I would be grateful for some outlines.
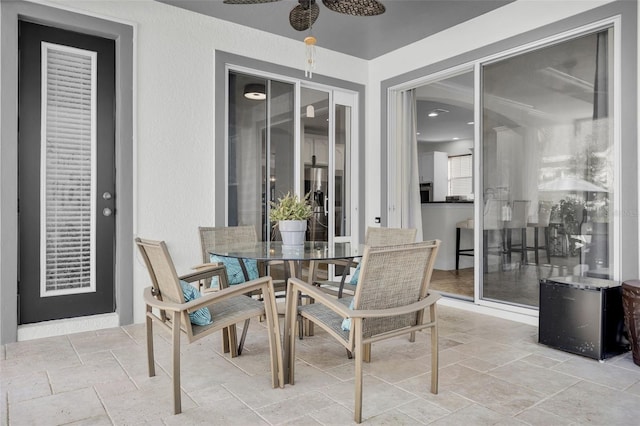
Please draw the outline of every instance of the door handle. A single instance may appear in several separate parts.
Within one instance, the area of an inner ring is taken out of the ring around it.
[[[104,192],[102,196],[102,197],[104,200],[108,200],[112,199],[112,194],[109,192]]]
[[[103,216],[108,217],[112,215],[113,214],[113,210],[109,208],[105,207],[102,212]]]

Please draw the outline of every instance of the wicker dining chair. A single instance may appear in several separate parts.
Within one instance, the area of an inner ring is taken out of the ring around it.
[[[439,240],[425,242],[394,246],[366,247],[362,258],[360,276],[351,309],[342,300],[331,297],[315,286],[296,278],[290,279],[287,295],[284,337],[285,351],[285,381],[294,385],[296,330],[296,323],[302,319],[310,321],[323,329],[347,349],[355,353],[355,405],[354,418],[359,424],[362,418],[363,361],[370,361],[370,343],[410,333],[413,342],[416,332],[431,327],[431,392],[436,394],[438,385],[438,344],[436,303],[440,296],[436,293],[429,293],[429,286],[436,256],[440,245]],[[315,303],[298,306],[297,300],[301,293],[312,297]],[[343,328],[345,319],[349,319],[351,323],[348,331]],[[424,314],[428,307],[429,311],[428,320]],[[311,339],[305,344],[312,345]]]
[[[352,295],[355,293],[356,285],[346,281],[346,277],[351,273],[350,268],[358,266],[354,261],[340,260],[334,260],[330,261],[311,261],[309,267],[308,282],[320,288],[325,292],[336,296],[342,299],[345,289]],[[416,241],[417,229],[413,228],[368,227],[366,231],[364,244],[368,246],[376,246],[406,244],[412,243]],[[343,270],[340,281],[317,279],[321,264],[333,264],[337,266],[341,266]]]
[[[183,333],[188,343],[193,342],[244,320],[261,316],[266,316],[270,351],[272,380],[272,387],[284,387],[281,340],[275,303],[273,283],[270,277],[264,277],[216,292],[212,292],[187,302],[181,281],[188,283],[196,282],[215,272],[214,268],[208,271],[204,267],[190,274],[178,276],[166,245],[163,241],[155,241],[136,238],[135,241],[141,253],[150,276],[152,286],[145,289],[143,295],[146,306],[146,335],[148,370],[150,378],[155,375],[153,323],[156,323],[171,334],[173,408],[175,414],[181,413],[180,367],[180,338]],[[207,320],[211,323],[200,325],[193,324],[189,314],[197,313],[202,316],[202,309],[208,310]],[[247,297],[245,293],[260,290],[264,296],[262,301]],[[230,334],[229,339],[235,340],[235,335]],[[229,344],[235,348],[235,341]]]
[[[223,245],[249,243],[255,243],[257,239],[255,227],[251,225],[241,225],[243,226],[223,227],[198,227],[200,239],[203,264],[193,268],[207,267],[212,264],[211,259],[210,249],[218,245]],[[223,336],[223,351],[226,353],[231,352],[232,356],[241,355],[249,324],[249,319],[247,319],[244,325],[242,334],[238,345],[237,350],[228,346],[229,339],[227,335],[230,334],[236,335],[236,327],[234,325],[227,329],[222,330]],[[204,293],[229,287],[232,283],[228,275],[225,271],[218,279],[218,287],[212,287],[212,279],[203,280],[202,291]],[[257,262],[257,276],[263,276],[269,275],[267,265],[261,262]],[[284,280],[274,281],[274,287],[277,292],[284,292],[285,288]],[[244,277],[242,281],[248,281],[256,276],[250,277],[244,262],[240,263]],[[261,298],[259,291],[252,294]],[[225,270],[223,263],[216,263]]]

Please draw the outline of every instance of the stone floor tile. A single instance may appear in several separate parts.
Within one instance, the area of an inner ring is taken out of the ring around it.
[[[224,404],[217,404],[195,407],[184,409],[182,413],[178,415],[171,415],[165,416],[162,420],[163,424],[168,426],[227,425],[235,425],[239,426],[254,425],[268,425],[269,423],[262,418],[247,406],[235,399],[224,400]]]
[[[0,379],[0,387],[3,393],[1,398],[8,400],[9,404],[13,404],[27,400],[51,395],[52,391],[49,381],[49,376],[44,371],[34,372],[34,373],[5,378]],[[5,392],[7,393],[5,397]]]
[[[545,397],[542,393],[499,379],[488,374],[478,374],[473,377],[461,377],[456,382],[455,386],[447,386],[448,389],[496,412],[508,415],[513,415],[536,404]]]
[[[397,407],[418,398],[417,397],[399,387],[390,384],[370,375],[363,376],[363,418],[368,418]],[[341,382],[320,390],[333,400],[346,407],[353,410],[355,406],[354,400],[355,394],[355,386],[354,381],[348,381],[346,382]]]
[[[571,420],[561,417],[546,411],[536,406],[532,408],[525,410],[521,413],[515,416],[515,418],[524,422],[532,426],[547,426],[551,425],[558,426],[567,426],[572,424]]]
[[[482,406],[475,404],[473,404],[448,415],[429,424],[431,425],[440,426],[458,426],[462,425],[485,426],[494,425],[503,420],[513,420],[513,418],[499,413]]]
[[[622,390],[640,381],[640,369],[633,371],[623,368],[616,366],[618,365],[602,362],[583,357],[568,360],[553,367],[553,370],[567,374],[599,384]]]
[[[543,394],[550,395],[556,393],[569,387],[581,380],[579,378],[536,366],[523,361],[515,361],[515,362],[493,369],[488,374],[514,384],[534,390]]]
[[[166,417],[173,416],[173,397],[170,382],[164,381],[162,386],[148,387],[144,389],[137,389],[133,391],[116,394],[103,397],[102,401],[109,416],[116,425],[132,425],[146,422],[159,424],[161,419]],[[194,401],[192,401],[185,392],[182,392],[182,410],[186,411],[197,406]]]
[[[333,426],[339,426],[353,423],[354,415],[353,407],[348,408],[335,402],[334,404],[318,410],[315,410],[308,415],[322,425]]]
[[[49,371],[51,386],[54,393],[60,393],[78,389],[84,388],[98,384],[123,381],[128,379],[127,375],[120,365],[116,360],[112,359],[98,364],[88,364]]]
[[[421,398],[418,398],[400,406],[396,410],[407,415],[423,424],[428,424],[438,419],[449,415],[451,412],[427,401]]]
[[[387,426],[404,425],[410,426],[408,425],[426,424],[417,419],[413,418],[405,413],[398,411],[397,409],[391,410],[378,415],[367,419],[366,422],[369,425],[383,425]]]
[[[10,426],[30,425],[37,425],[41,426],[66,424],[96,417],[104,416],[106,413],[95,391],[91,388],[86,388],[67,392],[23,401],[10,405],[9,422]]]
[[[483,339],[476,339],[476,340],[456,346],[455,350],[469,356],[473,356],[498,365],[502,365],[530,355],[529,352],[514,348],[505,344]]]
[[[271,424],[279,424],[299,418],[303,414],[310,414],[315,411],[332,406],[336,403],[332,399],[321,393],[312,391],[312,392],[298,394],[292,398],[288,399],[272,404],[263,407],[256,410],[257,413]]]
[[[577,424],[616,425],[628,425],[637,424],[640,417],[640,397],[593,383],[582,381],[575,385],[538,404],[539,408],[569,420]]]

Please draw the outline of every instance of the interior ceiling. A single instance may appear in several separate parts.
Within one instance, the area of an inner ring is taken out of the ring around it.
[[[367,17],[345,15],[328,9],[318,0],[320,14],[312,29],[314,36],[318,38],[317,46],[368,60],[372,59],[508,4],[515,0],[381,0],[387,10],[384,14]],[[309,31],[296,31],[289,25],[289,12],[298,4],[298,0],[283,0],[269,3],[255,4],[224,4],[222,0],[157,0],[157,1],[282,36],[302,41]]]

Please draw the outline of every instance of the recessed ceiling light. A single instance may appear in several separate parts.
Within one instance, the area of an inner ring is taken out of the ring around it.
[[[416,135],[418,136],[422,133],[419,132],[417,132]]]
[[[459,140],[459,137],[454,137],[453,140]]]
[[[444,109],[438,108],[437,108],[428,113],[429,118],[430,117],[436,117],[443,113],[448,113],[449,111]]]
[[[474,123],[474,121],[470,121],[466,123],[469,125],[473,125]]]

